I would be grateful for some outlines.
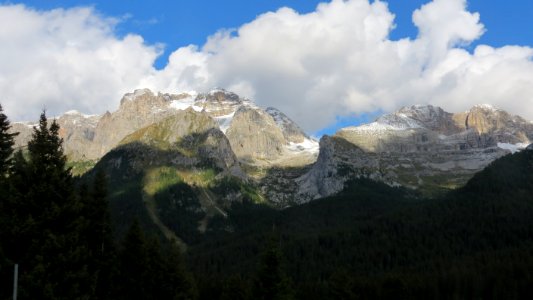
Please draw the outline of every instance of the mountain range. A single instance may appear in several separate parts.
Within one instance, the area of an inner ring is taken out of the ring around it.
[[[104,169],[110,177],[112,211],[129,219],[137,216],[149,226],[155,226],[169,238],[192,239],[199,232],[207,232],[218,217],[224,218],[232,204],[249,200],[283,209],[342,192],[348,182],[357,178],[367,178],[383,182],[391,186],[401,186],[417,190],[423,195],[432,197],[464,185],[472,176],[500,157],[526,148],[533,139],[533,123],[488,105],[478,105],[465,112],[450,113],[432,105],[414,105],[379,117],[373,123],[339,129],[333,136],[324,136],[318,141],[308,135],[286,115],[274,108],[261,108],[252,101],[222,89],[215,89],[206,93],[156,94],[146,88],[124,95],[117,110],[100,115],[85,115],[76,111],[70,111],[56,118],[61,129],[60,134],[64,141],[64,149],[74,173],[82,174],[90,169]],[[34,124],[27,122],[13,123],[12,131],[20,132],[15,145],[23,148],[30,138]],[[178,217],[182,223],[179,230],[172,227]]]
[[[173,278],[168,267],[179,266],[176,260],[151,260],[159,243],[179,258],[181,250],[199,293],[198,299],[259,299],[263,292],[258,283],[265,279],[296,299],[454,299],[458,298],[523,299],[532,294],[533,271],[533,201],[533,123],[488,105],[477,105],[465,112],[451,113],[430,105],[415,105],[381,116],[371,123],[343,128],[319,141],[308,135],[291,119],[275,108],[261,108],[249,100],[221,88],[206,93],[156,94],[149,90],[140,90],[124,95],[117,111],[91,116],[72,111],[56,118],[71,171],[77,175],[74,179],[62,163],[61,170],[78,191],[70,196],[79,207],[91,207],[78,219],[68,209],[63,213],[92,234],[97,225],[108,234],[107,238],[122,242],[117,259],[108,246],[110,268],[141,264],[138,270],[150,268],[148,273],[127,270],[103,280],[120,284],[116,291],[151,288],[157,291]],[[30,186],[34,210],[55,209],[46,199],[61,200],[53,184]],[[40,124],[15,122],[10,130],[20,132],[15,144],[24,150],[35,128],[46,128],[46,117],[42,115]],[[27,222],[43,242],[34,242],[38,250],[52,238],[30,215]],[[20,206],[20,214],[26,214],[25,198],[9,197],[8,208]],[[121,288],[121,278],[129,278],[129,274],[145,274],[133,284]],[[25,191],[27,182],[14,175],[13,191]],[[20,168],[32,171],[33,179],[50,177],[40,168]],[[104,221],[95,213],[97,223],[87,222],[94,210],[106,211]],[[63,154],[54,125],[54,149]],[[15,154],[16,165],[23,166],[24,152]],[[99,254],[105,247],[98,243],[92,244]],[[173,291],[183,290],[183,286],[172,283]],[[10,214],[3,210],[3,219],[11,221]],[[1,278],[8,278],[5,268]],[[47,199],[40,190],[49,192]]]

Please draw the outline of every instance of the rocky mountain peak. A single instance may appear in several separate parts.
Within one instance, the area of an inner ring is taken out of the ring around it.
[[[499,132],[505,134],[512,129],[516,131],[523,131],[531,128],[531,123],[518,116],[514,116],[505,111],[486,104],[481,105],[476,105],[466,113],[465,120],[465,128],[473,130],[480,134],[491,134]]]
[[[243,99],[236,94],[234,93],[221,88],[215,88],[210,91],[206,93],[199,94],[196,99],[198,101],[221,102],[233,102],[242,103],[244,99]]]
[[[121,100],[120,105],[121,106],[129,102],[135,101],[141,99],[145,99],[150,98],[154,96],[153,92],[149,89],[145,88],[146,89],[137,89],[132,93],[126,93]]]
[[[322,139],[319,159],[308,173],[299,179],[300,190],[298,195],[308,195],[299,200],[337,193],[346,181],[355,176],[363,176],[381,180],[393,185],[397,184],[425,190],[433,190],[461,186],[476,172],[481,170],[491,162],[504,155],[525,149],[533,140],[533,124],[518,116],[514,116],[502,110],[486,105],[478,105],[463,113],[449,113],[438,107],[417,105],[409,107],[405,107],[396,112],[382,116],[372,123],[340,129],[332,138]],[[323,189],[310,188],[320,182]],[[326,175],[323,170],[329,170]]]
[[[429,105],[414,105],[412,106],[404,107],[393,113],[384,115],[378,118],[372,126],[365,129],[378,128],[387,128],[393,130],[397,130],[418,129],[423,128],[439,132],[444,134],[448,134],[459,131],[459,129],[456,123],[453,119],[453,114],[446,112],[440,107]]]
[[[309,136],[293,121],[287,116],[283,113],[277,109],[272,107],[268,107],[265,111],[270,115],[282,130],[285,137],[289,142],[298,143],[302,143],[305,139],[309,139]]]

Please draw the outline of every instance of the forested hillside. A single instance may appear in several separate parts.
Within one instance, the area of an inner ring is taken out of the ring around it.
[[[258,254],[267,245],[266,241],[274,236],[282,253],[285,271],[291,277],[297,298],[305,299],[444,298],[522,299],[533,292],[533,151],[525,151],[499,159],[477,175],[464,187],[436,200],[426,200],[409,191],[362,179],[353,182],[339,195],[281,211],[249,205],[236,206],[230,215],[237,232],[212,238],[192,248],[189,254],[190,264],[195,273],[208,284],[215,278],[225,282],[228,276],[240,276],[245,283],[255,270]]]

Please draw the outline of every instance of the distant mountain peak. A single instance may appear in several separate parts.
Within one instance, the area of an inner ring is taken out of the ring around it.
[[[478,105],[474,105],[471,110],[476,109],[482,109],[488,111],[496,112],[497,111],[504,111],[490,104],[476,104]]]

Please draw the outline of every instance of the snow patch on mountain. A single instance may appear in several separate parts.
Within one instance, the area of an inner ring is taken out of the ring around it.
[[[191,95],[190,96],[182,99],[176,100],[172,100],[169,105],[169,107],[170,107],[177,110],[185,110],[191,107],[196,111],[202,111],[201,107],[195,105],[195,96]]]
[[[396,113],[394,114],[389,114],[381,117],[376,120],[376,122],[381,124],[390,126],[396,130],[402,130],[418,128],[423,128],[422,124],[416,120],[413,119],[404,113]]]
[[[272,116],[272,117],[277,124],[282,127],[284,127],[288,124],[293,122],[286,116],[278,110],[272,107],[268,107],[265,111]]]
[[[500,149],[508,150],[512,153],[515,153],[523,150],[527,148],[529,144],[530,143],[519,143],[515,144],[503,143],[497,143],[497,147],[502,148]]]
[[[380,132],[390,130],[398,130],[398,128],[392,126],[387,124],[384,124],[376,122],[371,123],[358,126],[352,126],[340,129],[342,130],[351,131],[371,131]]]
[[[292,152],[308,152],[314,154],[318,154],[319,150],[319,142],[313,139],[305,138],[303,142],[299,143],[296,143],[290,142],[288,146],[287,147],[288,150]]]
[[[66,112],[65,111],[64,115],[77,116],[87,119],[90,118],[98,117],[100,115],[92,114],[84,114],[76,110],[70,110]],[[55,117],[58,118],[60,117]]]
[[[478,105],[474,105],[473,108],[478,108],[494,112],[499,111],[499,109],[490,104],[476,104]]]
[[[233,119],[234,115],[235,115],[235,111],[231,113],[230,114],[217,117],[214,118],[215,120],[219,125],[220,130],[225,134],[226,134],[226,132],[229,128]]]

